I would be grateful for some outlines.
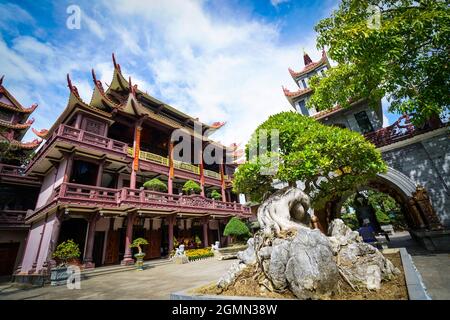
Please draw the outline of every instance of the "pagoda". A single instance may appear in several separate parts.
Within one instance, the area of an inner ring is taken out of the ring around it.
[[[37,107],[37,103],[28,108],[23,107],[18,101],[3,85],[4,79],[3,75],[0,79],[0,261],[0,276],[9,275],[14,271],[14,267],[18,265],[24,249],[26,239],[30,226],[25,223],[25,218],[27,211],[34,210],[40,187],[40,181],[35,177],[26,176],[24,172],[27,161],[43,140],[37,139],[30,142],[21,142],[24,136],[33,123],[34,119],[28,119]]]
[[[39,138],[29,142],[22,142],[22,139],[28,130],[34,122],[34,118],[28,119],[37,107],[37,103],[28,108],[23,107],[5,87],[3,86],[4,76],[0,77],[0,141],[1,145],[0,158],[0,162],[9,164],[20,165],[22,161],[28,157],[40,144],[43,141]]]
[[[310,79],[316,75],[325,76],[327,70],[331,68],[330,63],[325,50],[323,50],[321,57],[318,61],[313,61],[306,51],[303,54],[304,67],[299,71],[295,71],[290,68],[288,70],[298,88],[297,90],[291,91],[283,86],[283,93],[293,108],[298,112],[306,116],[312,117],[325,124],[333,125],[353,130],[365,134],[376,131],[382,127],[382,111],[381,100],[375,109],[370,107],[366,100],[362,99],[358,101],[353,102],[350,107],[345,109],[337,105],[322,111],[318,111],[313,108],[308,108],[307,103],[313,92],[309,84]]]
[[[141,90],[130,78],[125,76],[113,53],[113,77],[109,84],[102,83],[92,69],[93,92],[89,101],[83,100],[68,74],[67,83],[69,94],[66,107],[48,130],[34,131],[45,142],[23,169],[24,176],[40,180],[40,189],[33,209],[27,212],[25,220],[30,229],[21,264],[16,267],[16,279],[27,279],[30,274],[45,277],[54,264],[52,255],[57,245],[69,239],[78,244],[82,253],[80,260],[84,268],[88,268],[119,263],[125,265],[134,263],[130,242],[137,237],[144,237],[151,245],[146,248],[146,259],[158,258],[172,254],[177,243],[185,243],[187,248],[199,246],[197,239],[201,239],[201,247],[209,247],[217,242],[225,245],[229,240],[221,235],[229,218],[236,216],[246,219],[251,216],[251,209],[239,203],[238,195],[232,192],[232,177],[237,165],[230,160],[232,154],[236,152],[236,145],[228,147],[210,139],[208,135],[224,126],[224,122],[203,123]],[[166,191],[148,189],[147,182],[155,178],[168,187]],[[189,181],[196,182],[199,187],[197,194],[187,194],[183,187]],[[214,156],[215,161],[210,161],[209,156]]]

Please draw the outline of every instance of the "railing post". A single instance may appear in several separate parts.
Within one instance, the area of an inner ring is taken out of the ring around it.
[[[236,201],[233,201],[234,209],[235,211],[237,208],[237,206]]]
[[[82,130],[81,129],[78,133],[78,137],[77,141],[81,141],[79,142],[83,141],[84,135],[84,131]]]
[[[126,188],[122,188],[120,198],[121,196],[121,201],[122,201],[126,200],[127,196],[127,192]]]
[[[145,202],[145,190],[143,189],[141,190],[140,191],[140,195],[139,193],[140,198],[140,202],[143,203]]]

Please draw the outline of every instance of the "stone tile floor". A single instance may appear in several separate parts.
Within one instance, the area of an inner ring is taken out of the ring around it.
[[[182,265],[167,263],[155,263],[143,271],[132,270],[99,275],[81,281],[81,290],[70,290],[65,286],[52,287],[48,286],[36,288],[27,288],[9,283],[0,283],[0,300],[13,299],[168,299],[170,293],[201,285],[218,280],[235,260],[228,260],[220,261],[212,258]],[[423,249],[412,240],[407,232],[400,232],[392,236],[389,244],[389,248],[406,247],[422,277],[429,294],[434,299],[450,299],[450,253],[431,253]]]
[[[187,289],[194,286],[199,286],[219,279],[221,275],[227,271],[229,267],[235,260],[228,260],[220,261],[214,258],[211,258],[180,265],[169,263],[151,266],[142,271],[132,270],[99,275],[81,281],[81,289],[77,290],[71,290],[64,286],[60,286],[54,287],[50,286],[29,288],[24,288],[15,284],[5,283],[0,284],[0,300],[13,299],[64,299],[168,299],[171,292]]]
[[[450,300],[450,249],[444,253],[433,253],[426,250],[419,245],[410,237],[408,232],[397,232],[394,236],[390,236],[391,240],[388,245],[391,248],[405,247],[411,256],[416,267],[419,271],[429,294],[433,300]]]

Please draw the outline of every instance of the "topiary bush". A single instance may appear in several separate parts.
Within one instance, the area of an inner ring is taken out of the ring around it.
[[[225,227],[223,235],[226,236],[231,236],[233,240],[247,240],[245,239],[251,236],[251,235],[250,231],[247,225],[236,217],[232,217]]]
[[[140,254],[142,254],[142,250],[141,246],[144,245],[148,245],[148,241],[146,239],[142,238],[137,238],[128,246],[131,248],[138,248],[139,255]]]
[[[211,193],[210,197],[215,200],[222,200],[222,196],[218,191],[214,189]]]
[[[185,194],[198,194],[201,192],[201,188],[200,185],[195,182],[191,180],[189,180],[184,184],[182,189]]]
[[[146,189],[154,191],[163,192],[167,192],[168,188],[166,183],[162,181],[157,178],[153,178],[153,179],[146,181],[143,185]]]
[[[65,241],[58,245],[55,251],[52,256],[62,265],[67,265],[70,260],[78,259],[79,258],[81,254],[80,252],[79,245],[75,243],[72,239],[68,239],[70,240]]]

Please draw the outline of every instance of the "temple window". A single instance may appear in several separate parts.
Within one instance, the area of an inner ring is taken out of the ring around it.
[[[365,111],[360,111],[362,112],[357,113],[354,115],[357,122],[359,126],[361,131],[363,134],[374,131],[373,127],[367,114]]]
[[[93,133],[99,135],[103,135],[104,133],[105,124],[99,121],[94,120],[89,118],[85,118],[83,122],[84,122],[83,128],[85,131]]]
[[[307,87],[307,85],[305,79],[300,80],[302,81],[303,87],[305,90]]]
[[[96,180],[98,169],[98,165],[93,163],[80,160],[75,160],[73,166],[72,175],[71,173],[70,182],[73,183],[85,185],[96,185]]]
[[[305,100],[300,100],[298,103],[298,111],[302,114],[306,116],[309,116],[310,115],[308,109],[307,110]]]

